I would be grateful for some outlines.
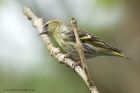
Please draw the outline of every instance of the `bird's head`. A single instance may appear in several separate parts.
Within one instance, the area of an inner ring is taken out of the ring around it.
[[[47,34],[49,32],[53,32],[57,30],[55,29],[58,29],[60,27],[61,23],[61,21],[55,20],[51,20],[47,22],[44,24],[43,30],[45,30],[41,33],[40,34],[40,35],[45,34]]]

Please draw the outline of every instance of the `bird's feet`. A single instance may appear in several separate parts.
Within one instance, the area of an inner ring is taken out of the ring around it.
[[[64,55],[66,56],[63,58],[70,58],[72,56],[70,55],[72,54],[68,53]]]
[[[65,58],[70,58],[71,55],[68,53],[66,54],[64,54],[60,56],[59,62],[62,63],[63,63],[64,60],[65,62]],[[58,54],[58,56],[59,56],[59,55]]]
[[[72,64],[72,68],[74,68],[74,70],[76,66],[78,66],[82,67],[81,61],[79,60],[77,61],[75,62],[77,63]]]

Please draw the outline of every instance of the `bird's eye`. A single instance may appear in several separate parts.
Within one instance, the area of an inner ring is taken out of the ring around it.
[[[44,27],[47,28],[48,26],[48,24],[45,24]]]
[[[48,29],[48,24],[44,24],[43,29]]]

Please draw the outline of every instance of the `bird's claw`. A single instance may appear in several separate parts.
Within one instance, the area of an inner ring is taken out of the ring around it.
[[[70,58],[72,56],[70,55],[72,54],[68,53],[66,54],[65,54],[64,58]]]
[[[51,49],[50,48],[50,46],[48,44],[48,50],[49,48],[50,50],[50,55],[52,56],[57,54],[60,53],[60,49],[58,48]]]
[[[83,67],[81,65],[81,61],[79,61],[77,62],[73,64],[72,63],[72,67],[74,70],[76,66],[78,66]]]
[[[61,62],[65,60],[65,58],[69,58],[70,56],[69,52],[68,54],[61,55],[60,59],[57,61]]]

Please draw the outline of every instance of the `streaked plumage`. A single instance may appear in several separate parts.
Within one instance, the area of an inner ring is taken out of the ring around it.
[[[71,58],[75,60],[79,60],[78,51],[77,53],[76,44],[74,33],[72,28],[71,25],[69,25],[57,20],[53,20],[49,21],[45,24],[44,29],[45,29],[44,32],[40,33],[43,34],[47,32],[50,33],[51,36],[58,44],[66,53],[70,53],[71,54]],[[124,56],[119,49],[115,48],[108,44],[104,42],[99,39],[94,35],[89,33],[89,32],[82,30],[84,29],[78,28],[79,36],[84,47],[85,58],[87,59],[89,58],[93,58],[97,56],[104,56],[104,55],[111,56],[115,56],[127,58],[129,57]]]

